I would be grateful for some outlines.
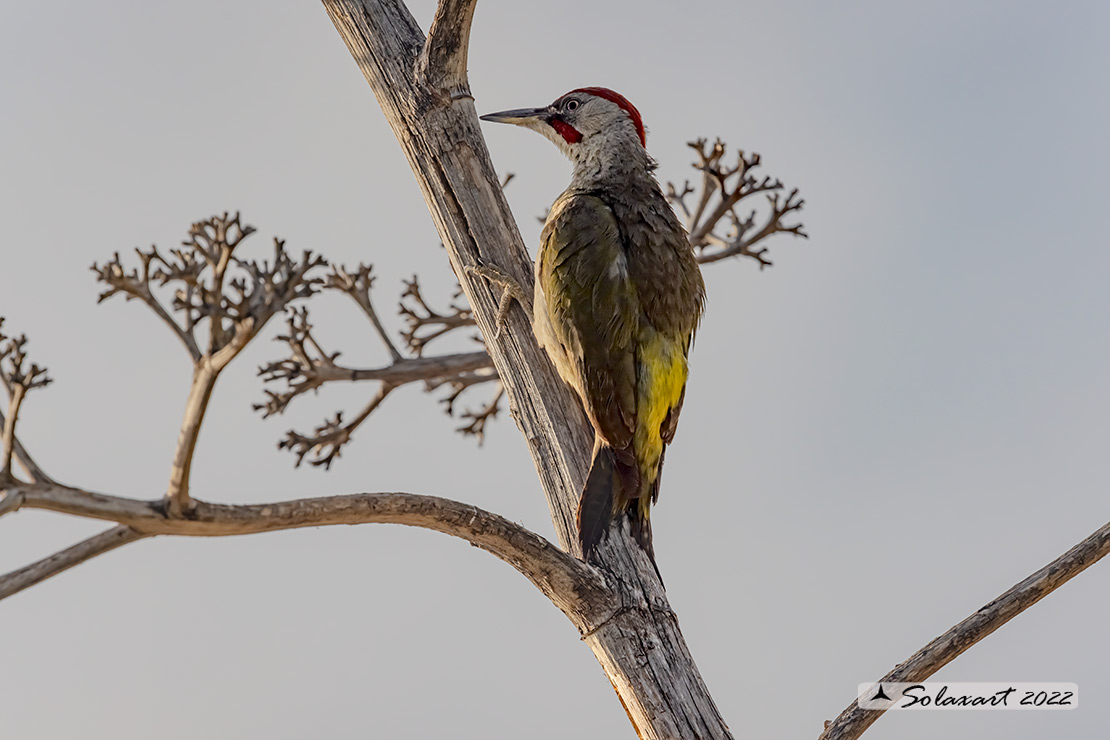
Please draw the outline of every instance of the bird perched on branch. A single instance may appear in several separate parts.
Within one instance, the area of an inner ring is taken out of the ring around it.
[[[649,509],[658,496],[665,448],[674,438],[688,375],[687,356],[704,306],[705,286],[684,229],[669,205],[653,173],[657,165],[645,148],[645,132],[639,112],[625,97],[604,87],[575,89],[543,108],[511,110],[482,116],[482,120],[519,125],[533,130],[553,141],[574,164],[571,184],[552,206],[543,229],[535,273],[532,321],[534,332],[564,381],[577,393],[596,432],[593,458],[576,517],[584,557],[589,559],[614,519],[627,514],[634,537],[654,562]],[[478,270],[494,281],[506,283],[505,277]]]

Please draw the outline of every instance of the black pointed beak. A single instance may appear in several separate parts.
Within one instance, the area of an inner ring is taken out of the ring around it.
[[[544,108],[514,109],[480,116],[480,120],[487,121],[518,125],[527,125],[548,120],[552,112],[548,106]]]

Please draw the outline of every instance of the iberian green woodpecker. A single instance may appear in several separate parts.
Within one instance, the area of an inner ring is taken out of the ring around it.
[[[651,504],[657,499],[665,447],[674,437],[688,375],[687,355],[704,306],[704,283],[685,232],[652,174],[657,165],[645,148],[645,133],[639,112],[626,98],[606,88],[589,87],[571,91],[544,108],[513,110],[482,116],[483,120],[514,124],[535,130],[555,143],[573,161],[572,183],[554,203],[547,218],[536,263],[532,321],[534,332],[564,381],[576,392],[595,430],[593,460],[577,513],[577,526],[584,557],[589,559],[613,520],[627,513],[634,537],[654,561],[649,515]]]

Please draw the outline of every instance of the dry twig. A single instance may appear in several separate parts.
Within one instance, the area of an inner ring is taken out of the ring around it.
[[[698,188],[693,187],[686,180],[680,190],[670,181],[667,185],[667,198],[685,219],[691,244],[697,253],[699,262],[706,264],[736,256],[746,256],[757,260],[761,269],[772,264],[766,255],[767,247],[756,249],[756,245],[776,233],[787,233],[807,238],[801,223],[789,225],[783,223],[783,218],[802,209],[805,200],[800,199],[796,188],[783,197],[784,187],[780,180],[753,174],[761,164],[761,155],[738,150],[735,164],[725,164],[726,146],[719,138],[711,145],[703,138],[687,144],[697,153],[698,161],[692,165],[702,173]],[[745,199],[759,193],[767,193],[769,211],[761,222],[756,208],[742,218],[736,210]],[[717,232],[722,221],[730,224],[723,236]],[[696,201],[691,205],[686,199],[693,195]]]
[[[382,382],[377,393],[360,413],[350,423],[342,424],[342,412],[337,412],[333,420],[328,420],[316,428],[311,436],[302,435],[294,430],[288,431],[286,437],[278,445],[279,449],[288,449],[295,453],[297,458],[295,466],[299,467],[307,454],[312,453],[313,457],[309,462],[314,466],[322,466],[329,470],[333,460],[340,456],[342,447],[350,441],[352,432],[366,420],[380,405],[395,386]]]
[[[278,445],[279,449],[288,449],[296,454],[298,467],[311,452],[311,464],[328,469],[357,428],[376,410],[392,390],[412,382],[424,381],[429,391],[444,385],[455,386],[460,383],[466,386],[498,379],[488,354],[483,351],[430,357],[398,358],[386,367],[368,369],[344,367],[337,362],[341,352],[326,352],[315,337],[307,308],[299,307],[287,311],[287,332],[275,338],[288,346],[289,356],[262,366],[259,371],[265,382],[284,384],[277,390],[265,387],[266,400],[253,406],[264,418],[284,412],[295,398],[331,382],[375,381],[379,383],[378,391],[363,409],[349,423],[343,424],[343,412],[338,412],[308,434],[289,429]],[[366,297],[367,317],[373,317],[373,308]]]
[[[348,272],[344,266],[333,267],[332,271],[327,277],[324,287],[346,293],[359,305],[373,325],[379,338],[385,346],[394,362],[401,360],[402,356],[393,343],[381,322],[374,308],[370,297],[370,293],[375,279],[372,273],[372,265],[360,264],[353,274]]]
[[[452,297],[447,313],[440,313],[431,308],[422,295],[418,278],[414,275],[412,279],[404,281],[405,288],[400,297],[399,312],[404,318],[408,327],[402,336],[408,346],[417,356],[421,356],[429,343],[446,335],[455,329],[476,326],[471,310],[466,304],[461,288],[457,288]]]
[[[18,338],[6,336],[0,331],[0,380],[9,396],[7,414],[0,413],[0,427],[2,434],[0,441],[0,483],[12,479],[12,461],[18,459],[33,481],[49,480],[42,472],[22,447],[16,435],[16,426],[21,406],[27,394],[32,390],[44,387],[53,381],[47,374],[47,369],[32,362],[28,367],[26,354],[27,336],[21,334]],[[0,316],[0,329],[5,319]]]
[[[307,307],[291,309],[287,316],[287,331],[276,338],[288,346],[289,356],[262,366],[259,371],[265,383],[280,383],[279,389],[265,388],[266,401],[253,405],[265,418],[285,411],[294,399],[310,391],[316,391],[329,382],[377,381],[380,385],[377,393],[352,421],[344,424],[342,410],[307,434],[290,429],[278,446],[296,453],[298,467],[311,452],[311,464],[328,469],[357,428],[376,410],[389,392],[402,385],[423,379],[427,392],[446,385],[453,391],[444,401],[448,415],[453,416],[459,395],[472,386],[498,380],[487,352],[477,352],[427,357],[422,354],[427,344],[455,329],[475,326],[470,311],[460,301],[461,293],[456,291],[448,313],[439,313],[430,307],[421,293],[418,278],[406,281],[400,304],[401,315],[405,317],[409,329],[401,335],[406,347],[417,355],[413,358],[404,357],[392,341],[378,316],[371,296],[374,280],[371,265],[361,265],[354,271],[335,266],[322,287],[345,293],[352,298],[371,322],[377,335],[390,355],[392,363],[384,368],[359,369],[342,366],[338,362],[341,352],[326,352],[314,334]],[[501,393],[498,389],[493,401],[476,412],[468,412],[462,417],[470,420],[458,430],[482,440],[486,421],[497,413]]]

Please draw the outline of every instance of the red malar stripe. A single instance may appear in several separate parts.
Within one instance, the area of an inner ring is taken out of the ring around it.
[[[582,138],[582,134],[572,126],[559,118],[556,117],[551,119],[550,123],[555,130],[570,144],[578,143]]]

